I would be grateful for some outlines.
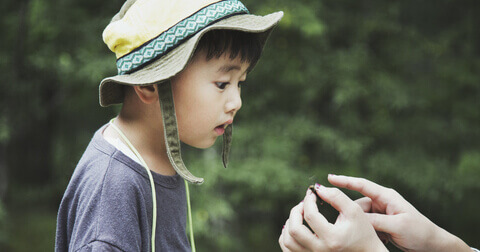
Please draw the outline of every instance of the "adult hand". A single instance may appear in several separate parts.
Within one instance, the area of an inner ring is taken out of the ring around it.
[[[405,251],[413,251],[417,252],[428,251],[472,251],[463,241],[436,225],[423,215],[412,205],[393,189],[387,188],[365,179],[345,176],[329,175],[328,179],[331,184],[340,187],[360,192],[366,197],[356,201],[367,214],[369,221],[376,231],[387,233],[390,239],[396,246]]]
[[[331,205],[340,212],[335,224],[330,224],[318,210],[316,203],[316,197],[309,189],[303,202],[294,207],[291,211],[290,216],[286,223],[279,239],[279,243],[283,251],[367,251],[371,252],[378,251],[387,251],[387,250],[376,234],[367,217],[364,213],[360,206],[351,200],[342,192],[336,188],[329,188],[317,185],[316,188],[317,194],[327,203]],[[312,233],[303,223],[304,219],[315,233]]]

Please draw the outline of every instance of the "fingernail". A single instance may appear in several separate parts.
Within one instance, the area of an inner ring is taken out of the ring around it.
[[[315,190],[318,190],[316,191],[321,190],[319,189],[323,186],[320,184],[316,183],[315,186]]]

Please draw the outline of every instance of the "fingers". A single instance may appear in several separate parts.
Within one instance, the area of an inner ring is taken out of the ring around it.
[[[287,233],[284,237],[284,243],[287,248],[293,251],[308,251],[304,248],[311,247],[317,237],[304,225],[303,226],[304,203],[300,203],[291,210],[289,219],[288,219],[284,229]]]
[[[371,212],[372,205],[372,201],[371,199],[367,197],[363,197],[363,198],[358,199],[353,202],[357,203],[360,206],[365,213]]]
[[[336,186],[360,192],[361,194],[370,198],[374,201],[380,197],[382,193],[386,190],[386,188],[368,180],[363,178],[359,178],[339,175],[335,175],[329,174],[328,179],[331,184]]]
[[[303,216],[305,220],[315,233],[321,236],[321,234],[326,232],[326,231],[330,230],[332,224],[330,224],[326,218],[320,213],[317,206],[315,202],[316,201],[316,197],[311,190],[307,190],[306,196],[304,200],[304,216]]]
[[[289,219],[284,226],[283,230],[282,228],[282,233],[279,239],[279,243],[282,250],[283,251],[308,251],[293,238],[289,233],[289,225],[290,219]]]
[[[280,236],[278,241],[282,251],[284,252],[288,252],[291,251],[287,248],[286,247],[284,244],[283,240],[285,235],[284,232],[285,229],[283,227],[282,232],[281,236]]]
[[[346,216],[352,216],[360,207],[356,204],[347,196],[341,191],[337,188],[329,188],[322,186],[316,188],[317,193],[323,200],[329,204],[338,211]]]
[[[367,216],[369,221],[376,231],[387,233],[395,233],[395,231],[398,226],[396,222],[397,219],[395,215],[388,215],[373,213],[368,213],[366,214]]]

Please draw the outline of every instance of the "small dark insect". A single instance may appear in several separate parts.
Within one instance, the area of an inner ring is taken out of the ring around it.
[[[323,205],[323,200],[320,198],[315,189],[315,185],[310,185],[308,188],[313,192],[317,199],[317,203],[318,201],[320,205]]]

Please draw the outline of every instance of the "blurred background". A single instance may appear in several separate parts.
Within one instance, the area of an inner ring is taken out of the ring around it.
[[[208,151],[184,147],[185,162],[195,175],[205,177],[205,185],[191,187],[196,242],[199,251],[279,251],[277,239],[292,207],[302,200],[308,185],[317,182],[328,186],[326,177],[329,173],[361,176],[395,189],[435,223],[465,240],[471,246],[480,248],[480,32],[480,0],[331,1],[313,0],[244,0],[252,13],[265,14],[282,9],[286,15],[271,37],[256,69],[250,74],[242,92],[244,105],[236,121],[231,163],[228,169],[221,168],[220,141]],[[103,43],[100,33],[123,4],[122,0],[101,1],[3,0],[0,12],[2,35],[0,41],[0,243],[0,251],[53,251],[55,237],[56,211],[74,168],[95,131],[118,112],[119,107],[101,108],[98,104],[98,84],[102,78],[116,74],[115,57]],[[323,205],[320,210],[333,220],[336,214]],[[355,200],[359,194],[347,192]]]

